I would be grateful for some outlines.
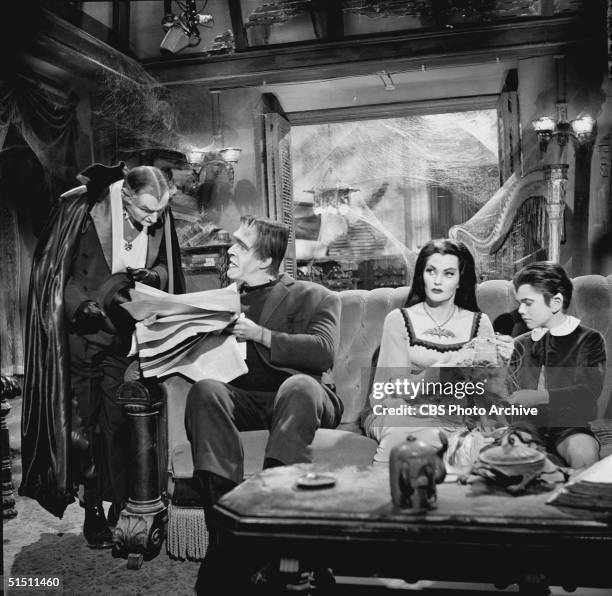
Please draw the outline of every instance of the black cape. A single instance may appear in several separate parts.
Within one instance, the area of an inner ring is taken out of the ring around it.
[[[62,197],[56,205],[40,238],[33,258],[26,319],[26,342],[22,416],[22,481],[18,494],[33,498],[52,514],[61,518],[67,506],[73,502],[75,493],[70,466],[71,388],[67,325],[64,312],[64,291],[80,236],[91,208],[110,184],[124,177],[124,164],[110,168],[95,164],[83,173],[87,186]],[[175,293],[183,293],[185,289],[177,235],[171,224],[171,254]],[[166,216],[173,218],[169,209]]]

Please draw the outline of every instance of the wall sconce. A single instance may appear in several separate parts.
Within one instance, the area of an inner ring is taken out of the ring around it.
[[[593,141],[596,135],[596,122],[591,116],[585,115],[579,117],[569,122],[567,121],[566,112],[567,104],[563,103],[557,105],[557,119],[547,116],[543,116],[532,122],[534,130],[538,136],[540,144],[540,149],[542,156],[546,151],[549,143],[554,137],[562,149],[567,143],[571,137],[577,145],[583,145]]]
[[[199,184],[199,180],[201,171],[203,166],[202,162],[205,154],[205,150],[203,149],[193,148],[186,153],[189,166],[192,168],[194,185]]]
[[[233,183],[233,177],[234,173],[233,166],[238,163],[242,149],[233,147],[229,147],[223,149],[219,152],[223,161],[227,166],[228,170],[231,175],[231,179],[230,183]]]
[[[242,149],[231,147],[221,148],[215,137],[212,145],[204,148],[192,148],[187,154],[190,165],[193,171],[194,185],[197,186],[200,184],[200,176],[203,169],[207,169],[210,166],[216,166],[216,171],[214,177],[221,171],[225,170],[228,175],[228,181],[231,186],[234,182],[234,167],[238,162]]]
[[[533,121],[532,125],[540,141],[540,149],[542,156],[546,151],[550,141],[555,138],[562,152],[571,137],[576,147],[583,146],[593,141],[596,135],[596,122],[591,116],[582,115],[571,121],[567,119],[566,82],[565,55],[554,55],[556,88],[556,118],[544,116]]]
[[[211,112],[213,127],[213,140],[212,144],[203,148],[193,147],[187,152],[187,157],[192,168],[195,188],[200,186],[200,176],[203,168],[206,172],[205,182],[214,183],[219,172],[223,171],[227,172],[229,185],[233,187],[234,179],[234,166],[238,163],[242,149],[235,147],[225,147],[223,140],[219,92],[213,89],[210,93],[211,99]]]

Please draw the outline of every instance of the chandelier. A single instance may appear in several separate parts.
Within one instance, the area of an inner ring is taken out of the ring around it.
[[[335,173],[331,164],[328,169],[320,181],[316,186],[309,190],[303,191],[313,195],[314,201],[313,210],[316,215],[331,214],[340,214],[344,215],[348,213],[350,205],[350,194],[359,190],[351,187],[343,183]]]

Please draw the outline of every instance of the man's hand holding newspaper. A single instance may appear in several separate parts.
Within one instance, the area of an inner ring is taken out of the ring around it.
[[[206,378],[227,382],[247,372],[244,344],[239,345],[234,336],[222,332],[235,321],[240,312],[240,300],[235,283],[226,288],[179,295],[173,295],[137,282],[130,292],[132,301],[121,304],[137,322],[130,354],[139,356],[143,377],[163,377],[173,374],[180,374],[194,381]]]

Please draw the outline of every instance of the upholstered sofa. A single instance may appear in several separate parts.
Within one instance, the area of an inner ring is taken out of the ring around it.
[[[378,443],[362,434],[359,425],[359,416],[366,399],[369,369],[375,350],[379,347],[384,319],[387,313],[404,304],[409,288],[402,287],[397,289],[349,290],[340,292],[342,306],[340,339],[332,372],[337,391],[344,404],[343,421],[337,430],[318,430],[312,447],[313,461],[345,465],[372,464]],[[169,493],[172,497],[169,509],[168,539],[167,544],[169,553],[180,558],[202,558],[205,552],[207,539],[202,509],[174,494],[177,483],[188,481],[193,475],[193,463],[184,425],[184,413],[186,397],[190,384],[179,376],[167,378],[163,384],[167,400]],[[612,319],[612,277],[589,275],[574,279],[574,294],[569,312],[578,317],[587,325],[600,331],[605,337],[608,354],[612,354],[612,333],[608,330]],[[511,282],[503,280],[487,280],[478,285],[478,301],[480,308],[493,321],[501,314],[516,308]],[[245,476],[261,471],[268,431],[241,432],[245,456]],[[612,374],[608,371],[603,391],[598,403],[598,418],[604,418],[612,388]]]

